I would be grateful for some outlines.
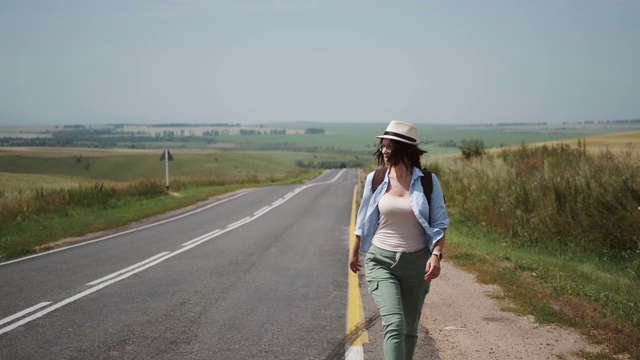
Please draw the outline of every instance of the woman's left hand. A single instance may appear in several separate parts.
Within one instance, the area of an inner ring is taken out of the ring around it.
[[[441,269],[440,262],[439,258],[435,256],[431,256],[428,261],[426,267],[426,271],[425,280],[432,280],[437,278],[440,274]]]

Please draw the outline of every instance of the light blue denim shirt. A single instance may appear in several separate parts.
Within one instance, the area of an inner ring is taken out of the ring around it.
[[[420,177],[424,175],[419,168],[414,167],[409,193],[411,206],[416,217],[425,231],[425,242],[431,252],[435,245],[444,235],[442,228],[447,228],[450,222],[447,213],[442,190],[436,175],[432,173],[433,185],[431,200],[431,209],[430,209],[423,191]],[[372,191],[372,182],[374,172],[369,173],[366,179],[362,200],[357,215],[355,230],[354,234],[361,237],[360,252],[367,252],[371,246],[373,237],[377,229],[379,221],[379,215],[378,204],[383,195],[386,193],[389,182],[389,170],[387,170],[383,181],[373,194]],[[429,223],[429,216],[431,210],[431,218],[432,224]]]

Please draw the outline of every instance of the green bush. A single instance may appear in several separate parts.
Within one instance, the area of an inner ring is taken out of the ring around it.
[[[461,151],[461,152],[465,159],[469,159],[485,155],[484,145],[484,141],[480,139],[473,140],[469,140],[463,139],[458,147]]]
[[[640,163],[631,150],[620,154],[615,154],[608,150],[594,155],[586,152],[581,143],[574,149],[567,145],[547,146],[502,151],[497,157],[490,156],[470,162],[466,161],[445,169],[446,179],[443,183],[450,206],[454,206],[462,215],[491,229],[509,234],[516,242],[529,245],[559,246],[580,251],[585,250],[623,258],[636,259],[640,250]]]

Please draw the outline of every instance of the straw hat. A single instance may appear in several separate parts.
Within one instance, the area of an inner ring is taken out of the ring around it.
[[[395,140],[399,141],[413,145],[418,145],[419,143],[417,136],[417,130],[415,126],[409,123],[395,120],[392,120],[387,127],[383,135],[377,136],[375,137],[380,138],[386,138]]]

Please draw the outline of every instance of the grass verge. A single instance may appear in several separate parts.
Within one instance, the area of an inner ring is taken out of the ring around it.
[[[0,227],[0,260],[7,260],[52,249],[64,245],[60,240],[84,236],[93,233],[121,227],[150,217],[186,207],[208,199],[212,197],[245,188],[301,183],[319,175],[320,170],[310,170],[293,177],[278,181],[267,180],[259,183],[252,182],[211,186],[186,186],[178,190],[178,196],[171,196],[166,194],[145,196],[132,196],[110,201],[107,205],[100,207],[88,207],[72,206],[67,208],[61,213],[40,215],[32,217],[24,221],[5,223]]]
[[[579,355],[587,359],[614,359],[625,358],[640,359],[640,288],[634,280],[634,274],[627,274],[627,268],[613,260],[562,249],[535,247],[517,247],[511,242],[484,231],[461,218],[454,216],[452,220],[453,227],[447,232],[447,255],[455,264],[475,274],[480,282],[500,285],[505,297],[509,302],[505,309],[522,315],[533,314],[541,325],[555,323],[576,328],[593,343],[599,345],[602,350],[596,353],[585,352]]]

